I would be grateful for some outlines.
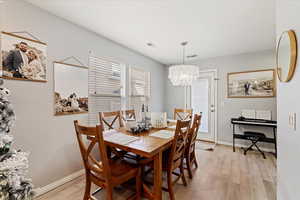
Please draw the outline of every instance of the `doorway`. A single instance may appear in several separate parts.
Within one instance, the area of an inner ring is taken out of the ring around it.
[[[207,70],[205,71],[200,71],[200,75],[198,79],[191,84],[191,90],[190,97],[191,107],[194,113],[202,113],[201,126],[200,126],[197,139],[205,141],[217,143],[217,70]]]

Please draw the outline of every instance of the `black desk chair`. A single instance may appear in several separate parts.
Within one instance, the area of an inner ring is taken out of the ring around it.
[[[244,132],[244,137],[248,140],[249,140],[253,143],[246,149],[244,149],[244,155],[246,155],[249,150],[252,150],[252,146],[253,147],[255,146],[258,151],[262,154],[264,159],[266,159],[266,157],[264,153],[259,147],[258,145],[257,147],[257,143],[260,141],[263,141],[266,137],[266,135],[262,133],[249,131],[245,131],[247,132]]]

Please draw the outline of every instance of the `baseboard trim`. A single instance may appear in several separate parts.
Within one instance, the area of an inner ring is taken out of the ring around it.
[[[70,175],[58,180],[43,187],[35,188],[34,191],[36,195],[36,197],[40,196],[55,189],[60,186],[65,184],[81,176],[86,172],[84,171],[86,170],[82,169]]]
[[[219,144],[229,146],[233,146],[233,143],[224,141],[218,141],[217,144]],[[261,147],[259,148],[265,152],[275,153],[275,150],[273,149]],[[235,146],[240,148],[242,147],[244,148],[249,147],[247,145],[236,143]]]

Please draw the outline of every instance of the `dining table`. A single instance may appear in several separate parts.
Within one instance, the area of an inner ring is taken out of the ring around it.
[[[119,149],[127,152],[131,152],[135,154],[145,158],[152,159],[154,163],[153,165],[154,175],[154,184],[151,190],[147,185],[143,183],[143,196],[148,199],[161,200],[162,198],[162,155],[165,150],[171,147],[174,136],[176,122],[170,122],[166,128],[153,128],[147,131],[142,132],[133,134],[125,127],[123,127],[107,131],[103,133],[105,144],[110,147]]]

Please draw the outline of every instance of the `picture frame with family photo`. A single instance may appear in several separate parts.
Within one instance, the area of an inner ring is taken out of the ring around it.
[[[88,67],[79,65],[73,64],[57,61],[53,62],[54,78],[54,115],[57,116],[79,114],[83,114],[88,113]]]
[[[1,32],[1,58],[2,78],[6,79],[17,80],[31,81],[40,82],[47,82],[46,75],[47,67],[47,44],[43,42],[15,34],[16,33]]]
[[[236,72],[228,73],[227,78],[227,90],[228,94],[227,97],[230,98],[271,98],[276,96],[276,84],[275,73],[274,69],[265,69],[263,70],[256,70],[252,71]]]

